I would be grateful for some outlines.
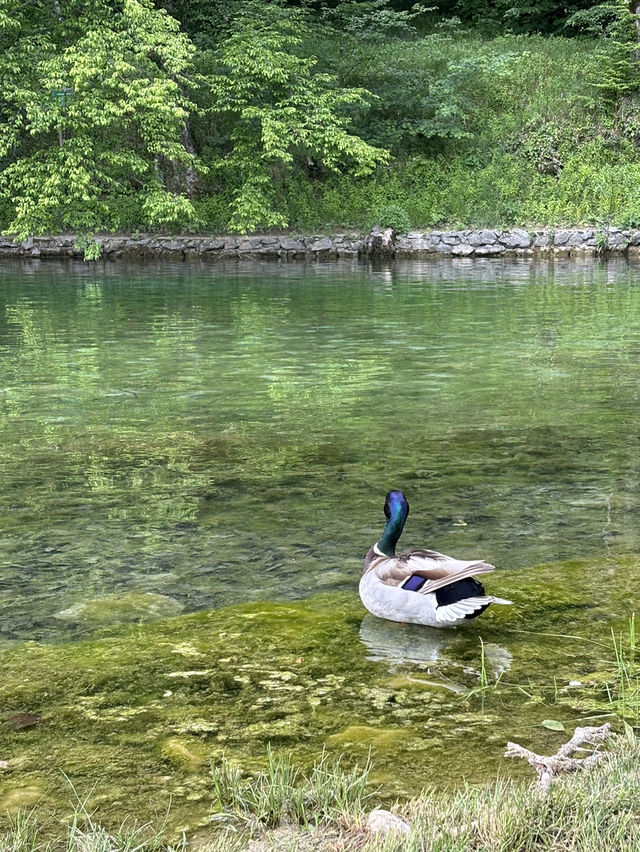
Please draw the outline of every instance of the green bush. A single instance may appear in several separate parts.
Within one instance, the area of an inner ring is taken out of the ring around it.
[[[378,224],[384,228],[390,228],[399,233],[407,233],[411,227],[411,221],[407,212],[403,207],[395,204],[388,204],[381,208],[377,215]]]
[[[294,230],[311,232],[345,228],[363,232],[377,223],[403,233],[411,228],[506,226],[550,226],[582,224],[640,226],[640,106],[629,97],[616,110],[595,84],[602,40],[515,35],[484,39],[475,34],[451,31],[405,40],[392,38],[375,44],[363,43],[355,68],[351,57],[317,44],[312,47],[330,73],[374,91],[378,98],[369,111],[357,105],[348,106],[355,131],[369,143],[393,148],[395,159],[366,175],[332,171],[297,153],[292,167],[275,174],[270,188],[274,207]],[[193,201],[196,219],[190,227],[210,232],[227,231],[240,180],[213,167],[228,138],[201,115],[194,124],[208,172],[199,179],[199,198]],[[148,229],[150,221],[139,193],[112,196],[105,211],[104,228],[129,232]],[[0,207],[0,222],[9,223],[14,213],[6,198]]]
[[[202,198],[194,202],[194,207],[202,228],[207,231],[219,232],[223,232],[227,230],[227,225],[231,215],[231,210],[228,197],[224,194],[214,194]]]

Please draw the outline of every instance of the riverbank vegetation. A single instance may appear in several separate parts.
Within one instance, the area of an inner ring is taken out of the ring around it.
[[[236,0],[223,4],[209,0],[64,0],[54,4],[0,0],[0,193],[0,226],[19,237],[61,230],[79,232],[156,229],[248,232],[268,228],[314,230],[343,228],[364,229],[378,223],[405,230],[411,227],[581,224],[639,226],[640,108],[635,16],[627,2],[518,4],[505,0],[414,5],[408,2],[333,0]]]
[[[338,766],[321,768],[316,778],[306,778],[303,785],[291,784],[297,770],[286,760],[270,760],[275,772],[264,774],[262,786],[246,786],[241,801],[236,798],[239,787],[225,770],[224,788],[234,801],[234,809],[213,816],[213,826],[197,834],[192,844],[184,836],[171,843],[161,829],[127,822],[111,833],[98,823],[79,801],[62,833],[57,825],[57,838],[52,837],[52,824],[38,808],[16,819],[10,829],[0,836],[0,850],[7,852],[180,852],[192,847],[204,852],[283,852],[314,852],[419,852],[436,849],[440,852],[485,852],[495,850],[591,852],[594,848],[606,852],[637,848],[640,838],[640,777],[637,771],[640,747],[635,737],[618,737],[612,751],[592,769],[557,779],[545,796],[525,784],[500,780],[487,785],[464,787],[455,792],[428,790],[399,809],[409,833],[377,836],[366,829],[366,814],[375,803],[375,794],[365,798],[362,794],[368,771],[346,774]],[[220,781],[220,766],[212,769]]]

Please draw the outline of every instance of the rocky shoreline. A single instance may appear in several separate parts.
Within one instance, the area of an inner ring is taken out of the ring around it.
[[[421,258],[429,256],[480,257],[505,256],[553,256],[627,254],[640,254],[640,229],[601,228],[541,229],[531,231],[520,228],[501,229],[415,231],[404,234],[377,227],[365,235],[341,233],[327,236],[309,235],[198,236],[120,235],[97,235],[87,239],[71,235],[31,237],[21,242],[15,242],[7,237],[0,238],[0,258],[83,258],[89,245],[102,259],[158,259],[214,261],[227,258],[296,260],[354,257]]]

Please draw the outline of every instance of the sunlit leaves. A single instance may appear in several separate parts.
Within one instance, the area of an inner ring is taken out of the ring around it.
[[[367,174],[388,156],[385,151],[372,147],[350,131],[349,105],[366,105],[371,95],[362,88],[342,88],[333,76],[315,72],[315,58],[298,53],[303,36],[308,35],[305,16],[298,10],[285,9],[278,4],[255,3],[236,18],[216,51],[217,72],[210,76],[211,110],[230,126],[230,149],[219,169],[236,179],[237,186],[229,228],[243,232],[262,226],[283,226],[287,224],[285,215],[276,209],[274,183],[296,161],[310,160],[332,171],[344,169],[356,174]]]
[[[8,229],[20,237],[59,228],[90,229],[118,227],[118,201],[136,194],[147,225],[192,220],[195,211],[180,189],[180,172],[194,163],[180,141],[181,129],[192,105],[184,92],[194,50],[171,17],[154,9],[149,0],[125,0],[119,9],[108,9],[109,4],[84,2],[80,7],[85,17],[78,21],[77,6],[60,0],[51,20],[43,7],[39,16],[27,7],[28,15],[16,0],[0,0],[0,76],[5,99],[0,109],[0,156],[11,161],[2,174],[0,188],[15,206],[15,216]],[[2,28],[3,15],[13,23]]]

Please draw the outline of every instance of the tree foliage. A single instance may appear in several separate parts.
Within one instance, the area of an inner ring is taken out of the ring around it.
[[[218,70],[208,78],[213,103],[210,108],[230,129],[228,154],[217,166],[237,187],[234,194],[233,213],[229,226],[232,230],[246,231],[261,226],[286,226],[288,220],[275,204],[274,184],[295,161],[312,162],[334,172],[344,169],[358,175],[365,175],[387,158],[386,152],[373,147],[349,131],[348,106],[367,104],[368,94],[364,89],[341,87],[332,75],[316,72],[316,58],[297,54],[307,27],[303,13],[274,5],[261,4],[258,15],[255,8],[247,8],[237,16],[215,54]]]
[[[601,40],[601,48],[598,54],[598,61],[593,73],[595,85],[606,93],[609,98],[615,102],[619,98],[637,91],[640,84],[640,66],[638,60],[638,26],[637,14],[626,0],[610,0],[577,12],[567,20],[567,26],[599,36]],[[633,3],[634,9],[639,4]]]
[[[287,224],[274,201],[273,185],[296,163],[312,162],[329,171],[343,170],[365,175],[388,156],[349,131],[351,107],[365,107],[369,94],[361,88],[347,88],[331,75],[317,71],[314,55],[301,49],[303,39],[309,40],[309,12],[272,0],[233,0],[225,5],[213,2],[172,3],[193,24],[211,16],[200,53],[174,17],[146,0],[26,0],[0,0],[0,82],[4,91],[0,105],[0,190],[15,210],[8,229],[20,236],[60,229],[88,230],[125,228],[133,219],[143,226],[187,225],[196,219],[187,176],[202,165],[191,142],[188,123],[195,113],[194,90],[211,124],[205,131],[216,136],[216,145],[208,148],[208,161],[233,199],[229,226],[236,230]],[[193,61],[210,73],[199,75]]]
[[[563,0],[439,0],[437,4],[440,18],[445,18],[455,16],[466,25],[470,25],[485,34],[493,36],[505,33],[566,34],[565,23],[570,16],[593,5],[592,0],[574,0],[570,2]]]
[[[128,202],[136,205],[143,224],[186,223],[195,216],[191,203],[179,189],[179,171],[194,161],[181,142],[181,131],[192,104],[184,93],[193,52],[188,39],[169,16],[157,10],[146,0],[125,0],[118,9],[101,2],[84,4],[82,17],[76,16],[77,3],[26,4],[26,14],[21,14],[20,0],[2,0],[0,71],[2,88],[0,156],[4,162],[1,190],[14,203],[15,215],[8,228],[21,236],[53,230],[58,227],[81,230],[119,227]]]
[[[404,168],[409,157],[421,163],[465,158],[469,169],[491,170],[504,154],[525,164],[526,178],[510,180],[511,170],[500,166],[485,187],[503,187],[506,195],[528,185],[530,171],[557,181],[577,146],[601,143],[630,157],[640,145],[639,64],[637,5],[620,0],[562,2],[558,0],[433,0],[425,5],[403,0],[0,0],[0,217],[5,228],[21,237],[61,229],[87,234],[97,230],[210,227],[243,232],[314,219],[310,208],[340,208],[338,183],[351,188],[359,199],[353,220],[368,222],[375,210],[407,210],[411,221],[421,221],[390,180],[393,170],[419,181],[429,170]],[[551,50],[573,57],[581,42],[587,58],[567,76],[554,65],[564,107],[555,111],[539,93],[549,69],[541,67],[537,82],[530,81],[532,61],[546,62],[531,32],[561,32],[564,37],[545,36]],[[429,222],[454,204],[429,202]],[[511,214],[497,197],[484,205]],[[390,152],[399,162],[389,169]]]

